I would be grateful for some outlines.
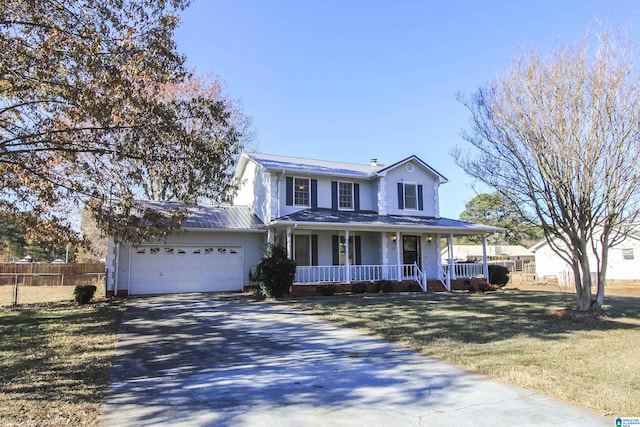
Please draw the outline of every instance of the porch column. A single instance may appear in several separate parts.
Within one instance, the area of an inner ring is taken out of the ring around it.
[[[271,245],[273,242],[273,231],[272,229],[268,229],[267,232],[267,245]]]
[[[395,237],[396,235],[396,245],[398,273],[398,282],[402,282],[403,280],[403,271],[402,254],[401,245],[400,232],[396,232]]]
[[[487,258],[486,237],[486,235],[482,235],[482,240],[483,260],[483,274],[488,283],[489,280],[488,265]]]
[[[292,244],[292,230],[289,226],[286,230],[286,242],[287,256],[289,259],[293,259]]]
[[[349,230],[345,230],[345,251],[346,255],[345,260],[346,273],[345,277],[347,283],[351,283],[350,270],[349,256],[350,252],[349,239],[350,234]]]

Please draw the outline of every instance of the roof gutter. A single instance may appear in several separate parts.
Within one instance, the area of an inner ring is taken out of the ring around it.
[[[382,232],[390,230],[407,230],[428,231],[442,233],[452,233],[468,235],[491,234],[498,232],[505,231],[505,229],[496,227],[485,226],[472,229],[461,227],[416,226],[409,225],[369,224],[345,223],[307,222],[301,222],[276,220],[259,227],[261,229],[271,229],[280,226],[290,226],[299,229],[335,230],[335,228],[364,231],[375,231]]]

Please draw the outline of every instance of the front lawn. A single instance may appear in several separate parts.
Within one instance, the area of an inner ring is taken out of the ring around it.
[[[24,306],[14,309],[0,309],[0,421],[0,425],[96,425],[99,408],[107,388],[116,337],[125,303],[121,300],[102,301],[81,306],[71,302]]]
[[[296,307],[349,327],[356,328],[471,370],[588,407],[600,410],[603,414],[615,416],[640,416],[640,298],[606,297],[606,310],[611,315],[599,318],[570,316],[566,309],[573,304],[573,298],[559,293],[508,290],[503,293],[479,294],[396,296],[379,296],[307,300]]]

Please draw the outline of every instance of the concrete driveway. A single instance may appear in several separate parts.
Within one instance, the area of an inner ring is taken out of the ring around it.
[[[492,426],[554,425],[565,426],[613,426],[614,422],[591,411],[471,373],[392,344],[302,313],[283,303],[253,302],[234,295],[205,295],[191,294],[129,299],[118,341],[110,388],[102,407],[100,421],[107,426],[142,426],[163,424],[233,426]]]

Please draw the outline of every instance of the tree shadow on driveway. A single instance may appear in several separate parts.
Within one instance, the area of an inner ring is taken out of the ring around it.
[[[418,425],[426,419],[434,424],[449,411],[457,411],[456,420],[466,415],[477,425],[483,425],[472,413],[483,413],[483,406],[498,403],[508,413],[511,409],[504,401],[521,402],[525,399],[536,399],[533,393],[507,386],[450,366],[403,348],[327,322],[276,303],[247,301],[240,298],[193,294],[137,298],[129,300],[119,337],[109,392],[103,404],[101,421],[107,426],[179,423],[195,425],[380,425],[393,422],[397,425]],[[500,414],[498,410],[486,425],[494,425]]]

